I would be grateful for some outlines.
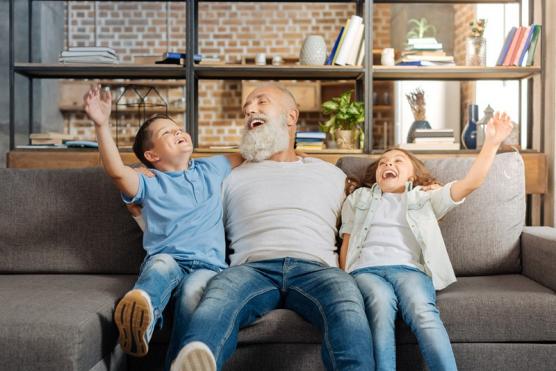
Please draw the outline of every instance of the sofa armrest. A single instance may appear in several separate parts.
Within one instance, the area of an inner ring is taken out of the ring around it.
[[[556,228],[548,227],[525,227],[522,234],[521,239],[523,270],[524,275],[549,288],[556,291]]]

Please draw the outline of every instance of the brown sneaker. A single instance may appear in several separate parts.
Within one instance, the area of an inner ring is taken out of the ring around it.
[[[154,318],[152,306],[148,294],[140,290],[136,289],[128,292],[120,301],[115,308],[114,319],[119,331],[119,339],[121,348],[124,352],[133,356],[140,357],[145,356],[148,351],[148,344],[154,328]]]

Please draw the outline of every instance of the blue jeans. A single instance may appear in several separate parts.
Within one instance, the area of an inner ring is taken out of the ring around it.
[[[395,321],[398,307],[405,323],[407,323],[416,336],[421,352],[430,371],[458,370],[455,361],[448,335],[442,322],[436,304],[436,296],[432,281],[424,272],[412,267],[400,265],[396,266],[382,266],[365,268],[356,270],[352,274],[362,293],[369,325],[371,329],[376,366],[376,370],[396,370],[395,339]]]
[[[352,278],[345,272],[316,262],[290,258],[284,258],[248,263],[225,270],[210,282],[203,298],[193,315],[187,332],[180,341],[182,347],[193,341],[200,341],[206,344],[214,354],[219,371],[235,350],[239,329],[250,324],[270,311],[279,307],[293,310],[321,330],[323,338],[321,354],[327,370],[374,370],[370,333],[365,316],[362,297]]]
[[[156,254],[146,259],[141,266],[139,277],[133,289],[140,289],[146,292],[150,297],[154,313],[153,330],[158,320],[162,328],[162,314],[173,293],[176,299],[172,331],[167,358],[173,359],[181,348],[177,346],[175,340],[180,338],[176,334],[184,333],[192,314],[199,302],[207,284],[221,269],[215,266],[198,261],[177,262],[170,254]],[[169,369],[169,361],[166,365]],[[149,337],[153,334],[151,330]]]

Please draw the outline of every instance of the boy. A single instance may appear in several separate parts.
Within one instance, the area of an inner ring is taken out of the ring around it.
[[[84,110],[94,123],[103,167],[119,189],[126,204],[141,204],[145,223],[143,241],[144,247],[147,253],[134,288],[126,294],[118,304],[114,314],[120,337],[120,345],[126,353],[136,356],[144,356],[148,351],[148,345],[156,323],[160,320],[173,291],[183,280],[191,277],[194,272],[202,269],[217,272],[226,267],[224,230],[222,218],[221,186],[223,180],[230,172],[232,167],[238,166],[243,160],[239,154],[195,160],[191,159],[193,148],[190,136],[168,117],[163,115],[154,116],[145,121],[138,131],[133,147],[134,153],[156,176],[148,177],[124,165],[111,135],[109,121],[111,106],[111,95],[109,91],[101,91],[98,85],[91,88],[84,97]],[[215,274],[195,275],[206,281]]]

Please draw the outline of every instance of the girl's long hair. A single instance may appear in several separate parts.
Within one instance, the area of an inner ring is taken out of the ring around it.
[[[371,188],[376,182],[376,172],[380,161],[385,154],[391,151],[398,151],[404,153],[409,158],[413,165],[415,172],[413,183],[414,186],[427,186],[432,184],[439,183],[430,173],[422,162],[417,157],[407,150],[395,147],[392,147],[385,150],[381,155],[381,157],[371,164],[368,167],[362,180],[360,181],[354,178],[346,178],[346,194],[350,194],[359,188],[364,187]]]

